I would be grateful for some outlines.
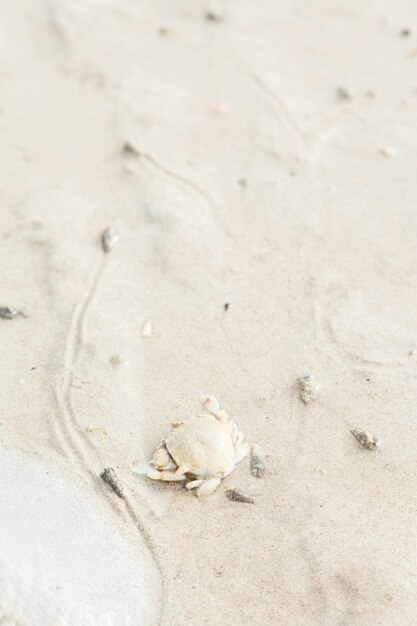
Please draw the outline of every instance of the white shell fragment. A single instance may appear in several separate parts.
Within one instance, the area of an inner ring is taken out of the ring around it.
[[[299,378],[298,381],[298,387],[300,396],[303,402],[307,405],[316,398],[319,389],[319,385],[315,383],[311,375],[306,375]]]
[[[201,395],[201,401],[207,413],[196,417],[191,417],[180,422],[176,421],[171,427],[171,432],[156,450],[150,463],[150,467],[146,473],[147,477],[153,480],[172,481],[183,481],[187,490],[194,490],[198,497],[210,495],[218,488],[222,479],[229,475],[243,458],[249,454],[250,447],[234,422],[228,418],[227,412],[220,410],[220,404],[215,396]]]
[[[145,320],[142,325],[141,330],[142,339],[143,338],[149,338],[152,336],[153,330],[153,326],[151,321],[147,320]]]
[[[392,157],[396,156],[398,152],[397,148],[396,148],[392,146],[385,146],[381,148],[380,149],[380,153],[384,156],[388,157]]]
[[[369,450],[373,450],[377,449],[380,445],[379,439],[375,437],[366,431],[362,431],[355,428],[350,430],[352,434],[362,446]]]
[[[106,228],[103,232],[101,238],[102,248],[105,253],[109,253],[114,246],[117,242],[120,236],[111,228]]]

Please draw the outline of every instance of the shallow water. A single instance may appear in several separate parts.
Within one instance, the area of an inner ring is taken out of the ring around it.
[[[0,511],[0,624],[10,624],[22,626],[131,626],[156,624],[157,619],[158,599],[157,594],[158,582],[152,561],[145,551],[125,540],[95,503],[88,490],[69,483],[41,463],[10,450],[0,450],[0,492],[3,496]]]

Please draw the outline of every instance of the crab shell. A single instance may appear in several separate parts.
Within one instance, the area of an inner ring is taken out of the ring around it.
[[[204,414],[174,425],[171,433],[156,451],[152,460],[154,468],[147,473],[148,477],[155,480],[172,481],[185,480],[187,489],[197,489],[197,495],[207,495],[214,492],[223,478],[232,472],[236,464],[248,454],[250,448],[248,444],[234,422],[228,419],[227,414],[223,411],[219,411],[216,415]]]
[[[165,441],[166,448],[178,467],[187,467],[187,473],[200,478],[206,478],[210,476],[222,477],[229,470],[233,469],[235,462],[235,449],[232,437],[232,422],[221,422],[212,415],[204,415],[200,417],[194,417],[174,429]]]

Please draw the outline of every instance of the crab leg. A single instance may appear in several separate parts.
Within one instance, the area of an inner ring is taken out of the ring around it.
[[[222,478],[224,478],[228,476],[234,470],[236,463],[236,461],[228,467],[223,473]]]
[[[250,451],[250,447],[249,443],[244,441],[244,442],[240,444],[240,445],[236,451],[235,464],[239,463]]]
[[[158,469],[163,470],[172,470],[177,468],[175,467],[177,467],[173,461],[170,461],[168,464]]]
[[[199,497],[211,495],[217,489],[221,482],[221,478],[209,478],[211,479],[204,480],[202,484],[197,488],[196,495]]]
[[[197,479],[191,481],[186,484],[186,489],[189,490],[195,489],[204,483],[204,479]]]
[[[179,466],[175,473],[177,475],[182,475],[186,474],[189,470],[189,466],[187,465],[182,465],[180,466]]]
[[[152,469],[147,472],[146,476],[151,479],[155,480],[170,481],[181,481],[186,479],[186,475],[178,475],[170,471],[159,471],[155,469]]]
[[[244,435],[239,431],[238,430],[235,437],[234,444],[235,448],[237,449],[240,447],[244,440]]]

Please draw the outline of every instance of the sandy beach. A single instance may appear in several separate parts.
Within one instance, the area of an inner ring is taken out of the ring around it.
[[[417,624],[417,528],[416,524],[417,264],[417,8],[411,0],[236,1],[144,0],[15,0],[0,7],[0,277],[0,305],[23,313],[0,321],[0,626],[402,626]],[[199,499],[178,485],[152,481],[135,472],[169,432],[170,423],[201,412],[200,393],[214,394],[248,439],[265,450],[267,471],[262,479],[252,476],[246,458],[211,496]],[[298,395],[297,378],[310,373],[321,386],[314,401],[306,407]],[[364,450],[349,432],[354,426],[371,432],[382,440],[378,451]],[[119,498],[99,476],[106,467],[115,468],[126,498]],[[103,251],[100,236],[109,227],[120,237],[108,254]],[[255,500],[253,505],[229,501],[224,493],[234,487]]]

